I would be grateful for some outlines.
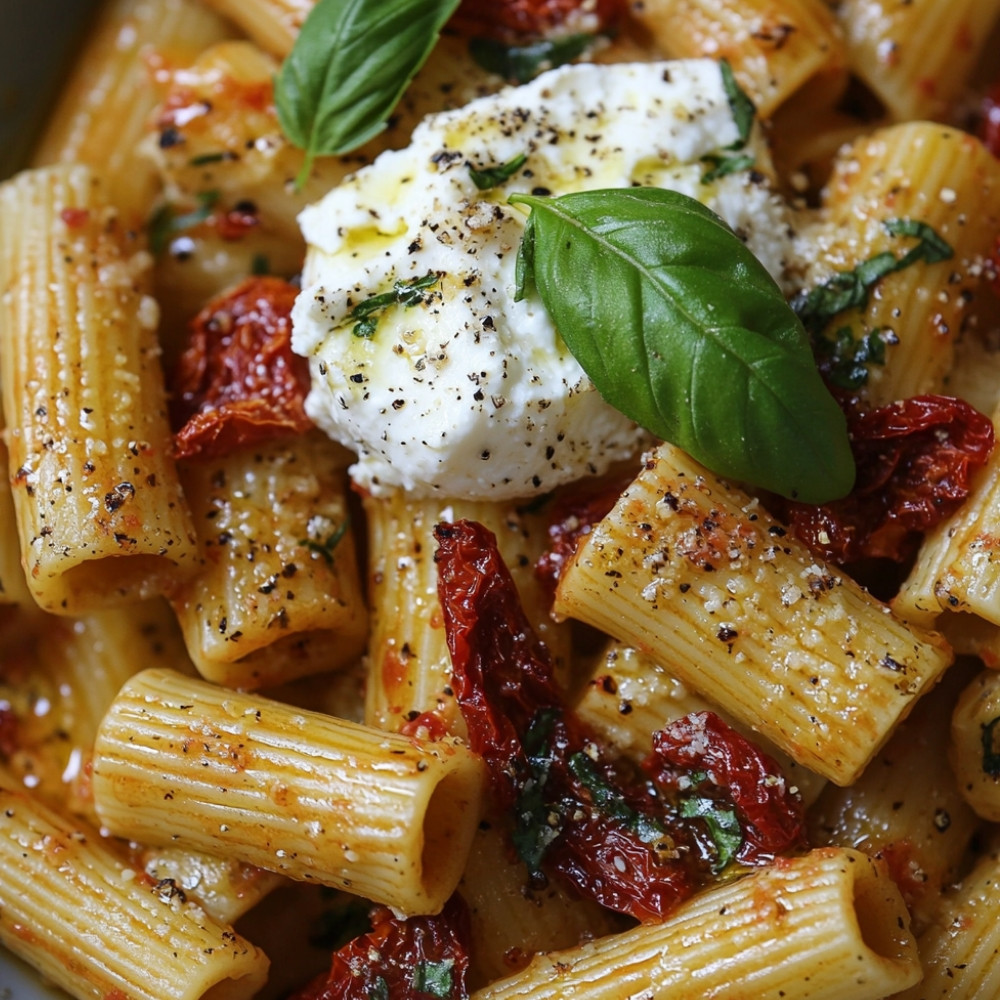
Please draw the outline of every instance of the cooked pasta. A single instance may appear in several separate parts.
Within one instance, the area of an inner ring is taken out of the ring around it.
[[[1000,81],[993,79],[1000,2],[843,0],[104,0],[28,164],[0,184],[0,601],[0,944],[74,1000],[583,1000],[976,998],[1000,992],[995,890],[1000,809],[1000,608],[997,579],[1000,329]]]

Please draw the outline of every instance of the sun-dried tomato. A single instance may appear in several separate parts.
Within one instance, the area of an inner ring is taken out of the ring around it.
[[[553,504],[548,532],[550,543],[549,547],[536,562],[535,571],[536,576],[549,592],[554,593],[563,569],[572,557],[581,541],[610,511],[626,486],[628,480],[596,481],[591,488],[579,487],[560,495]]]
[[[489,37],[512,43],[521,40],[546,38],[558,32],[577,31],[597,33],[609,30],[619,19],[623,5],[621,0],[597,0],[596,4],[580,0],[500,0],[494,3],[483,0],[464,0],[452,20],[452,25],[464,34],[475,37]]]
[[[866,411],[857,407],[848,410],[848,424],[857,470],[856,484],[848,497],[818,506],[776,499],[770,507],[812,551],[833,563],[844,565],[869,557],[903,561],[914,552],[923,534],[955,511],[969,495],[971,474],[986,462],[995,442],[992,422],[961,399],[927,394]]]
[[[291,995],[288,1000],[463,1000],[469,996],[467,983],[469,943],[471,937],[468,910],[459,896],[453,896],[439,915],[400,918],[386,907],[376,907],[371,914],[371,930],[357,937],[333,954],[330,970],[318,976],[303,989]]]
[[[549,652],[534,633],[520,605],[514,583],[499,554],[495,537],[479,523],[461,521],[436,526],[439,592],[454,674],[453,685],[468,728],[471,748],[484,757],[499,805],[514,815],[513,844],[536,882],[548,874],[564,879],[584,895],[609,908],[645,920],[661,919],[727,862],[721,841],[703,835],[725,825],[712,802],[703,810],[704,794],[695,800],[677,784],[668,798],[656,792],[641,774],[613,755],[565,704],[554,680]],[[768,802],[758,803],[759,815],[750,801],[744,816],[754,823],[753,840],[744,853],[750,862],[763,855],[754,849],[761,827],[768,834],[787,825],[784,811],[771,818]],[[735,758],[738,746],[753,774],[773,774],[773,765],[755,757],[755,748],[732,737],[718,753]],[[743,843],[736,819],[724,832]],[[736,784],[728,773],[718,780],[724,791]]]
[[[692,772],[705,777],[695,783],[694,793],[707,796],[725,809],[731,804],[739,822],[741,842],[735,853],[736,861],[747,864],[762,864],[804,846],[806,842],[804,808],[800,797],[790,789],[777,763],[713,712],[703,711],[678,719],[653,736],[653,751],[643,765],[658,786],[666,791],[683,789],[690,794]]]
[[[189,342],[180,359],[172,384],[172,417],[175,429],[174,450],[178,458],[219,457],[242,445],[258,443],[291,433],[301,433],[312,426],[303,408],[310,382],[307,362],[291,352],[291,309],[298,289],[289,283],[275,277],[253,277],[211,301],[191,323]]]

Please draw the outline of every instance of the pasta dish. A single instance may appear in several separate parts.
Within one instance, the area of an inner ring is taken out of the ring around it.
[[[988,59],[1000,38],[1000,0],[584,0],[104,0],[27,165],[0,183],[0,483],[0,946],[77,1000],[578,1000],[990,998],[1000,997],[1000,731],[1000,560],[1000,84]]]

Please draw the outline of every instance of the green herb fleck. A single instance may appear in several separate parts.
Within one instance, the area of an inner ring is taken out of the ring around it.
[[[406,307],[412,307],[424,301],[423,292],[437,283],[441,279],[437,273],[430,272],[414,279],[399,280],[395,282],[391,291],[375,295],[354,307],[349,317],[356,322],[353,331],[355,336],[368,339],[373,336],[377,328],[380,312],[394,305],[402,305]]]
[[[147,229],[150,249],[156,255],[160,254],[174,235],[203,223],[209,219],[220,197],[220,192],[215,189],[197,193],[197,207],[190,212],[178,213],[173,203],[166,203],[157,209],[148,222]]]
[[[389,988],[387,980],[381,976],[376,976],[374,980],[368,988],[368,1000],[391,1000]]]
[[[522,747],[529,765],[529,776],[523,783],[514,807],[515,821],[512,839],[517,854],[525,864],[533,877],[541,875],[541,862],[549,846],[560,834],[564,820],[563,813],[547,804],[545,792],[548,775],[553,761],[549,742],[556,712],[552,709],[542,709],[534,715],[522,741]]]
[[[255,253],[251,262],[251,274],[255,276],[263,276],[270,274],[270,262],[268,256],[262,253]]]
[[[831,335],[822,332],[815,340],[814,347],[822,370],[831,384],[851,391],[859,389],[868,379],[870,364],[884,365],[886,356],[886,341],[881,330],[872,331],[856,338],[850,326],[841,326]]]
[[[745,144],[750,137],[756,114],[756,108],[752,100],[742,89],[736,79],[731,66],[727,60],[723,59],[719,63],[722,76],[724,90],[738,131],[739,140],[733,147]]]
[[[334,551],[349,529],[350,519],[346,518],[341,524],[323,540],[308,538],[300,539],[298,544],[305,547],[311,552],[321,557],[332,567],[334,559]]]
[[[447,998],[451,995],[454,985],[454,959],[445,959],[440,961],[422,961],[418,962],[413,972],[412,984],[415,991],[429,994],[434,997],[441,998]]]
[[[741,154],[723,157],[712,155],[707,155],[701,158],[701,162],[709,164],[710,168],[701,176],[701,183],[706,184],[711,183],[724,176],[750,169],[754,166],[755,160],[751,154]]]
[[[680,815],[685,818],[699,818],[704,820],[716,849],[716,858],[713,864],[713,871],[718,873],[733,861],[743,841],[743,835],[735,811],[730,808],[724,808],[717,802],[709,797],[690,796],[682,799],[679,804]]]
[[[596,35],[580,33],[565,36],[561,38],[536,42],[521,46],[508,46],[493,39],[478,37],[469,40],[469,50],[474,60],[484,69],[509,81],[522,84],[530,81],[542,72],[568,63],[582,55],[594,43]]]
[[[997,747],[994,734],[995,729],[1000,722],[1000,715],[981,726],[982,750],[983,750],[982,763],[982,771],[993,779],[1000,779],[1000,751]]]
[[[234,160],[238,158],[235,153],[228,151],[219,151],[221,152],[206,153],[194,156],[189,161],[189,165],[194,166],[201,166],[229,160]]]
[[[479,190],[488,190],[498,186],[514,176],[520,169],[526,161],[526,155],[521,153],[506,163],[501,165],[479,169],[469,164],[468,167],[471,178]]]
[[[568,759],[569,770],[590,794],[594,807],[606,816],[619,821],[638,836],[643,843],[650,844],[663,840],[667,834],[663,825],[657,820],[636,810],[628,804],[620,791],[609,784],[600,774],[593,760],[585,752],[577,752]]]

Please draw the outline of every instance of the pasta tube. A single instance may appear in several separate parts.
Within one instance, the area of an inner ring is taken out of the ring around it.
[[[438,912],[458,884],[479,818],[483,767],[481,761],[455,740],[425,744],[255,696],[238,694],[164,670],[143,671],[125,685],[104,719],[96,741],[93,774],[94,800],[102,824],[116,834],[155,845],[181,844],[193,850],[225,855],[292,877],[337,887],[412,914]]]
[[[585,621],[671,665],[676,677],[764,736],[798,762],[841,785],[853,781],[924,690],[933,685],[953,657],[942,637],[904,624],[852,580],[819,563],[752,499],[707,471],[674,446],[663,445],[648,457],[644,468],[610,513],[585,539],[564,572],[557,593],[554,612]]]
[[[472,1000],[617,1000],[627,996],[661,1000],[688,1000],[693,997],[734,1000],[752,996],[760,1000],[807,1000],[877,1000],[900,991],[920,979],[920,966],[905,907],[895,885],[876,864],[863,855],[847,849],[819,849],[802,858],[784,861],[693,897],[662,923],[648,924],[571,949],[536,957],[523,972],[475,992]]]
[[[145,253],[129,253],[128,237],[109,202],[106,185],[85,166],[59,166],[22,173],[0,187],[0,285],[6,292],[0,304],[0,373],[10,466],[22,559],[31,593],[42,608],[56,613],[77,614],[162,593],[184,569],[193,569],[198,555],[194,533],[172,459],[163,385],[155,341],[156,305],[144,292]]]
[[[104,1000],[116,996],[147,1000],[195,1000],[210,995],[215,1000],[238,1000],[252,997],[265,983],[269,963],[265,955],[227,926],[211,919],[172,885],[159,885],[137,874],[107,844],[95,828],[67,820],[25,792],[0,772],[0,864],[5,876],[0,882],[0,942],[78,1000]]]

